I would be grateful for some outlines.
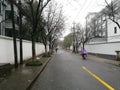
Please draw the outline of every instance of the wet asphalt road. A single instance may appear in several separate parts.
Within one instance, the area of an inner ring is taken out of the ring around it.
[[[115,66],[110,64],[105,63],[96,61],[94,60],[90,60],[88,56],[87,60],[82,60],[82,58],[81,56],[72,54],[72,53],[60,50],[55,54],[55,55],[51,61],[49,63],[43,72],[38,78],[34,84],[33,85],[31,89],[32,90],[111,90],[113,89],[108,88],[110,86],[114,89],[113,90],[120,90],[120,67]],[[102,82],[101,82],[98,80],[87,71],[82,67],[84,67],[88,69],[91,73],[96,75],[98,78],[102,79]],[[104,81],[105,82],[108,84],[108,87],[107,86],[107,85],[103,85],[103,84]]]

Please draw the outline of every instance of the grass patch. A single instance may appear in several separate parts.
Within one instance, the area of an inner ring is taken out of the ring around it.
[[[25,63],[27,64],[24,65],[29,66],[38,66],[42,65],[42,62],[40,60],[32,61],[31,60]]]
[[[1,82],[11,74],[11,70],[12,70],[14,66],[10,64],[6,64],[2,66],[0,66],[0,82]]]
[[[26,66],[39,66],[45,63],[47,59],[48,60],[51,56],[50,52],[46,53],[44,53],[38,56],[37,57],[35,61],[32,61],[32,59],[29,59],[25,61],[24,62]],[[38,58],[38,59],[37,60],[37,58]]]
[[[43,52],[42,57],[51,57],[51,53],[49,52],[45,53],[44,54]]]
[[[13,67],[14,66],[10,64],[6,64],[2,66],[0,66],[0,77],[3,77],[10,73]]]
[[[45,64],[46,60],[50,59],[47,57],[43,57],[40,59],[43,64],[44,62]]]

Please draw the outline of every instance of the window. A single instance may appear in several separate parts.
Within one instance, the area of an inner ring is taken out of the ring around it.
[[[5,36],[12,37],[13,36],[12,31],[12,29],[6,28],[5,31]]]
[[[2,5],[2,7],[1,11],[4,12],[5,12],[6,5],[4,3],[0,4]]]
[[[117,32],[117,27],[114,27],[114,34],[118,33]]]
[[[1,22],[0,24],[0,36],[1,34]]]
[[[11,11],[10,10],[6,10],[5,13],[5,19],[11,19]]]
[[[11,20],[12,19],[11,14],[11,10],[6,10],[5,13],[5,19],[10,19]],[[14,16],[15,24],[18,24],[19,23],[17,14],[14,12]]]
[[[11,28],[6,28],[5,31],[5,36],[12,37],[13,35],[13,29]],[[19,36],[19,31],[17,30],[15,30],[15,34],[18,39]]]
[[[1,13],[1,0],[0,2],[0,15]]]

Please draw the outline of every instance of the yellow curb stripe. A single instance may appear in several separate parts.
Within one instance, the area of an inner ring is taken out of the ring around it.
[[[104,81],[96,75],[86,68],[87,67],[82,66],[82,68],[86,71],[96,79],[100,82],[110,90],[115,90],[115,89]]]

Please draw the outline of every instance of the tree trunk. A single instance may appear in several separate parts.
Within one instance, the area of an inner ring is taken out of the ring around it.
[[[85,43],[83,41],[83,49],[85,49]]]
[[[79,52],[78,48],[79,50],[79,46],[77,42],[76,47],[76,52],[77,54]]]
[[[20,38],[20,64],[23,64],[23,47],[22,42],[22,38]]]
[[[19,26],[20,38],[20,64],[23,64],[23,52],[22,39],[23,38],[22,35],[22,19],[21,10],[19,10]],[[21,1],[19,1],[19,5],[21,5]]]
[[[49,50],[51,54],[52,52],[51,42],[49,45]]]
[[[16,69],[18,66],[18,62],[17,49],[16,38],[15,27],[14,14],[14,13],[13,0],[11,0],[11,4],[10,2],[11,6],[11,15],[12,21],[13,33],[13,39],[14,51],[14,59],[15,65],[14,63]]]
[[[45,49],[45,53],[47,53],[47,46],[48,45],[44,44]]]
[[[73,43],[73,51],[75,54],[75,45]]]
[[[52,55],[52,44],[51,40],[52,40],[50,35],[49,37],[49,51]]]
[[[33,61],[36,60],[36,56],[35,43],[35,39],[33,35],[32,36],[32,59]]]
[[[53,54],[53,51],[55,48],[54,44],[52,42],[51,45],[52,48],[51,49]]]

